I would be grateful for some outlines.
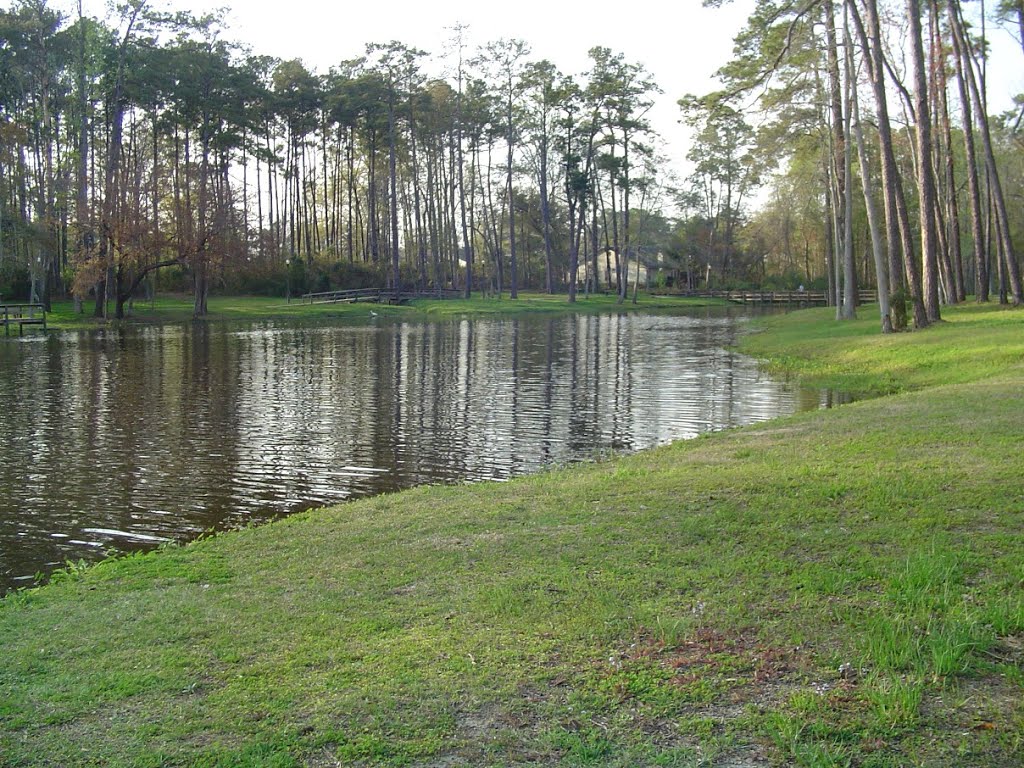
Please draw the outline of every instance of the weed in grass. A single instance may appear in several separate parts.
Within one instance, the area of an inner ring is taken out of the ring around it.
[[[765,718],[764,728],[768,737],[782,755],[785,763],[806,768],[837,768],[852,765],[852,757],[848,746],[831,740],[817,738],[814,734],[814,723],[806,721],[799,715],[792,715],[780,712],[772,712]]]
[[[692,630],[692,622],[687,619],[677,619],[659,615],[654,621],[654,636],[658,643],[667,649],[677,648]]]
[[[787,754],[791,754],[802,739],[805,726],[800,718],[781,712],[772,712],[764,719],[764,727],[767,735],[778,749]]]
[[[864,694],[870,706],[870,710],[876,727],[884,733],[891,734],[914,727],[919,722],[919,714],[924,686],[919,680],[908,678],[874,676],[864,682]]]
[[[924,616],[911,617],[900,615],[875,615],[868,623],[866,630],[866,665],[881,672],[909,672],[938,680],[969,671],[974,650],[991,644],[982,637],[982,630],[972,613],[959,611],[954,615],[941,618]]]
[[[825,699],[822,695],[815,691],[809,690],[803,690],[795,692],[789,699],[788,707],[796,713],[805,718],[816,717],[820,715],[826,707]]]
[[[991,644],[991,631],[984,628],[978,610],[969,604],[973,600],[966,592],[966,576],[962,558],[947,548],[934,543],[929,549],[912,554],[887,585],[882,609],[868,620],[865,634],[866,664],[879,671],[908,672],[938,680],[966,672],[970,667],[973,651]]]
[[[865,665],[881,671],[906,671],[918,669],[922,657],[921,638],[922,630],[904,616],[896,615],[877,614],[868,620],[862,636],[865,647]]]
[[[942,621],[934,621],[928,625],[926,645],[931,663],[930,673],[937,679],[966,672],[971,662],[971,654],[980,644],[977,625],[972,615],[967,614]]]

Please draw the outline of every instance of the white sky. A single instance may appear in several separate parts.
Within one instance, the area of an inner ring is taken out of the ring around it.
[[[362,55],[365,43],[397,40],[428,51],[436,60],[424,67],[430,74],[441,75],[446,44],[456,23],[465,24],[470,51],[497,38],[519,38],[530,44],[533,60],[548,59],[566,74],[580,74],[589,68],[588,49],[601,45],[623,54],[628,62],[644,64],[662,90],[650,115],[676,167],[681,167],[687,143],[676,102],[684,93],[708,91],[714,71],[728,58],[732,39],[747,15],[751,0],[738,0],[734,6],[715,11],[703,9],[700,0],[592,0],[586,3],[551,0],[514,0],[508,4],[491,0],[373,0],[337,4],[316,0],[291,0],[284,4],[262,0],[235,0],[233,14],[239,38],[251,42],[255,51],[287,58],[297,57],[320,72],[344,59]]]
[[[153,0],[154,8],[204,11],[219,4],[229,8],[227,38],[248,44],[253,52],[288,59],[299,58],[312,70],[323,74],[331,66],[363,54],[366,43],[396,40],[425,50],[436,59],[423,65],[429,75],[443,75],[445,45],[451,36],[450,27],[458,23],[468,25],[465,35],[472,54],[476,47],[499,38],[521,38],[531,46],[533,60],[549,59],[566,74],[580,74],[590,66],[587,51],[593,46],[606,46],[632,63],[643,63],[663,90],[649,116],[665,143],[674,167],[681,168],[687,148],[686,132],[678,123],[677,100],[686,93],[710,90],[713,72],[729,58],[732,37],[740,29],[753,2],[742,0],[720,10],[703,9],[700,0],[617,0],[592,0],[588,4],[542,0],[517,0],[507,4],[484,0],[366,0],[344,3],[321,0],[211,0]],[[104,17],[104,0],[84,0],[84,13]],[[73,18],[77,13],[76,0],[51,0],[52,5]]]
[[[743,27],[754,0],[737,0],[719,9],[704,9],[699,0],[592,0],[588,3],[547,0],[515,0],[509,4],[487,0],[363,0],[345,3],[327,0],[151,0],[153,8],[204,11],[218,4],[229,8],[227,37],[250,45],[254,53],[301,60],[312,70],[322,74],[331,66],[363,54],[366,43],[396,40],[428,51],[437,60],[424,65],[428,75],[441,76],[443,51],[454,23],[468,24],[466,38],[471,48],[502,37],[523,39],[532,47],[532,59],[550,59],[564,73],[578,74],[588,69],[587,51],[594,46],[606,46],[632,63],[643,63],[663,90],[649,116],[664,140],[672,167],[684,174],[688,135],[679,122],[678,98],[689,92],[701,93],[713,88],[712,74],[731,57],[733,36]],[[990,70],[990,97],[993,110],[1008,109],[1011,94],[1024,92],[1024,53],[1007,34],[993,31],[994,57]],[[104,16],[104,0],[84,0],[85,13]],[[53,6],[72,16],[77,12],[76,0],[51,0]]]

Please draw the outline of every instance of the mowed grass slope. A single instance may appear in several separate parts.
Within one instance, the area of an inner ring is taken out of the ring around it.
[[[927,330],[896,334],[880,335],[877,305],[860,307],[856,321],[840,322],[834,320],[834,308],[807,309],[796,315],[777,316],[759,323],[771,332],[751,335],[744,340],[743,351],[768,360],[770,368],[785,374],[799,375],[806,383],[839,389],[861,395],[876,395],[910,391],[932,386],[981,380],[1021,366],[1024,362],[1024,318],[1019,311],[995,304],[943,308],[943,321]]]
[[[763,356],[807,359],[805,370],[835,375],[899,377],[899,385],[864,388],[916,390],[501,484],[423,488],[299,515],[277,523],[66,573],[49,586],[0,601],[0,763],[7,765],[413,765],[1007,766],[1024,764],[1024,407],[1024,315],[971,307],[947,312],[950,322],[927,331],[878,340],[868,320],[841,327],[812,312],[771,319],[769,332],[751,339]],[[927,348],[946,358],[954,384],[931,386]],[[907,371],[892,366],[904,357],[920,361]]]

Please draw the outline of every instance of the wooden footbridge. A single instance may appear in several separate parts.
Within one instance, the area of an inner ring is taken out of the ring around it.
[[[322,303],[347,303],[366,302],[390,304],[401,304],[413,299],[425,298],[442,299],[453,299],[462,298],[463,292],[459,290],[449,289],[433,289],[429,290],[409,289],[396,290],[388,288],[367,288],[363,289],[351,289],[302,294],[302,300],[311,304]]]
[[[19,335],[23,335],[25,325],[32,326],[36,325],[40,326],[45,334],[46,330],[46,314],[45,307],[40,304],[0,304],[0,325],[3,325],[5,336],[9,336],[11,327],[17,325]]]

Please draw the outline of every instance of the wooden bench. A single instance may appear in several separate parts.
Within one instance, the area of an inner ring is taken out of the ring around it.
[[[19,331],[19,335],[23,335],[24,325],[41,325],[45,334],[46,331],[46,312],[42,304],[7,304],[0,306],[0,324],[4,325],[5,336],[9,336],[11,326],[17,324]]]

